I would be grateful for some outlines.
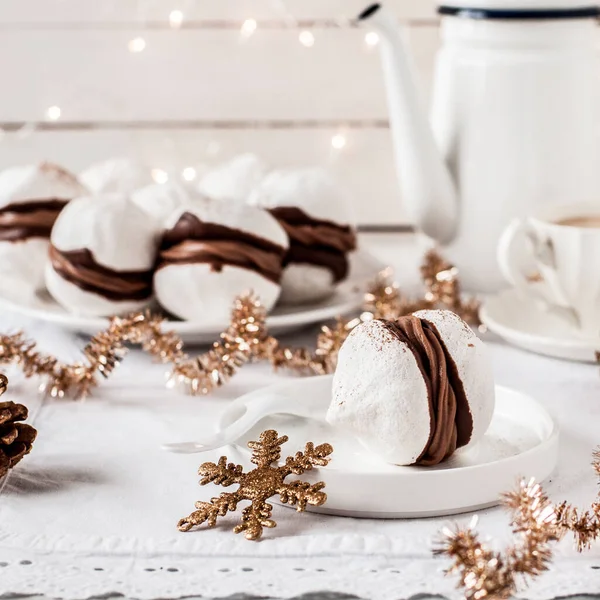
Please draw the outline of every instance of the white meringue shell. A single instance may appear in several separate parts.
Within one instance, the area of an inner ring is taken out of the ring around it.
[[[163,184],[151,184],[135,191],[131,196],[132,201],[142,210],[156,220],[157,227],[162,228],[172,215],[180,208],[193,202],[194,198],[197,197],[197,193],[190,190],[185,186],[178,183],[170,182]]]
[[[292,305],[299,305],[317,302],[328,298],[335,291],[334,277],[331,270],[318,265],[296,263],[287,265],[284,269],[281,282],[281,295],[279,300],[281,304]]]
[[[355,225],[355,219],[349,194],[326,169],[319,167],[310,167],[306,168],[288,168],[271,171],[253,191],[249,199],[249,204],[266,208],[272,208],[286,206],[298,207],[315,219],[326,220],[343,225]]]
[[[118,271],[134,271],[151,269],[155,261],[158,238],[154,220],[132,202],[128,196],[121,194],[106,194],[79,198],[69,203],[60,214],[54,225],[51,236],[51,242],[58,250],[69,251],[88,248],[98,263],[108,268]]]
[[[18,166],[10,167],[0,171],[0,208],[8,205],[35,201],[54,200],[68,201],[87,194],[88,190],[79,182],[75,176],[62,168],[51,163],[42,163],[38,165]]]
[[[234,300],[241,293],[251,291],[258,295],[263,306],[268,312],[275,305],[280,292],[280,286],[251,270],[226,265],[218,272],[213,271],[210,265],[199,263],[167,266],[159,269],[154,276],[154,287],[157,299],[161,305],[172,314],[182,319],[192,321],[199,326],[221,330],[229,324]]]
[[[149,169],[137,161],[124,157],[118,157],[105,160],[91,165],[79,174],[80,181],[94,194],[107,193],[119,193],[130,194],[142,187],[153,183]]]
[[[259,157],[253,154],[248,153],[240,155],[208,172],[201,180],[198,189],[200,193],[214,199],[244,203],[247,202],[252,190],[259,185],[267,172],[267,166]]]
[[[337,368],[334,376],[332,401],[327,414],[327,422],[349,430],[370,450],[387,462],[400,465],[409,465],[414,463],[422,453],[429,439],[431,424],[427,388],[413,352],[379,321],[375,320],[358,325],[349,335],[339,352]]]

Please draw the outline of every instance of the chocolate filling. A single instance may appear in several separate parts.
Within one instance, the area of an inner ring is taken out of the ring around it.
[[[22,203],[11,204],[0,209],[0,241],[17,242],[36,237],[49,239],[52,227],[62,209],[68,202],[63,200],[50,199],[48,200],[39,200]]]
[[[438,464],[453,454],[456,449],[466,445],[470,441],[473,428],[473,420],[462,382],[455,363],[444,344],[438,331],[431,323],[414,316],[407,316],[395,321],[382,321],[387,329],[408,346],[414,355],[427,387],[431,424],[430,437],[421,455],[415,460],[417,465],[429,466]]]
[[[192,264],[205,263],[210,265],[212,271],[220,272],[225,265],[234,266],[254,271],[276,284],[280,282],[283,267],[282,262],[286,251],[283,247],[258,236],[233,228],[213,223],[204,222],[191,213],[185,212],[172,229],[165,232],[161,242],[157,269],[176,264]]]
[[[116,271],[103,266],[97,263],[89,249],[83,249],[68,251],[61,251],[51,245],[49,251],[50,260],[55,271],[63,278],[85,291],[93,293],[112,301],[144,301],[150,298],[152,291],[152,283],[153,271]]]
[[[310,264],[325,267],[331,271],[336,283],[346,279],[349,270],[348,253],[356,248],[356,235],[351,227],[337,224],[331,221],[314,219],[299,208],[290,206],[274,208],[269,211],[280,223],[290,238],[290,247],[284,260],[284,266],[291,264]]]

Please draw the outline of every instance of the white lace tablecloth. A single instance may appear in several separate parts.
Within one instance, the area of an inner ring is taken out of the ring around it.
[[[181,533],[175,528],[179,518],[190,513],[196,500],[208,500],[218,488],[198,486],[197,465],[215,455],[172,455],[159,449],[163,442],[197,438],[212,430],[214,419],[227,402],[241,394],[286,376],[272,373],[266,365],[250,365],[212,397],[190,398],[164,388],[164,368],[136,351],[125,360],[118,371],[85,402],[42,401],[33,382],[24,380],[17,371],[8,370],[11,384],[7,398],[27,404],[39,433],[33,452],[4,480],[0,495],[0,594],[40,594],[69,599],[118,593],[133,598],[177,598],[188,595],[218,596],[244,593],[283,598],[319,590],[344,592],[371,599],[403,598],[422,593],[459,597],[454,580],[444,577],[445,560],[431,558],[432,540],[449,518],[414,520],[363,520],[303,513],[276,506],[274,516],[279,525],[256,544],[230,532],[239,515],[229,515],[218,528]],[[546,487],[554,500],[567,499],[587,507],[599,489],[590,465],[591,450],[600,443],[600,373],[596,367],[539,357],[494,341],[490,343],[498,383],[519,389],[538,398],[561,424],[560,466]],[[535,582],[525,593],[528,598],[552,598],[567,594],[600,592],[600,545],[584,555],[577,555],[569,539],[559,545],[552,571]],[[21,321],[13,315],[0,315],[0,331],[21,327],[63,358],[76,358],[84,341],[39,323]],[[508,521],[501,509],[480,511],[480,530],[501,544],[507,543]],[[297,344],[312,338],[312,333],[293,337]],[[457,519],[468,522],[469,514]]]

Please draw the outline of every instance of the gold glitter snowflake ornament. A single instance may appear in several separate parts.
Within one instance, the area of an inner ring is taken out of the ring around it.
[[[244,533],[247,540],[256,540],[262,536],[263,528],[272,528],[276,526],[276,522],[270,518],[273,506],[266,501],[273,496],[279,494],[281,502],[296,506],[298,511],[304,511],[307,505],[319,506],[324,504],[327,498],[323,490],[325,483],[321,482],[313,484],[298,480],[286,482],[285,478],[291,474],[300,475],[316,466],[327,466],[333,447],[326,443],[315,447],[311,441],[306,444],[304,452],[298,452],[292,457],[287,457],[284,466],[271,466],[281,458],[281,446],[289,440],[287,436],[279,436],[275,430],[268,430],[261,433],[259,441],[250,441],[247,446],[253,451],[251,461],[257,468],[245,474],[242,466],[227,462],[227,458],[223,455],[217,463],[205,463],[201,465],[198,472],[202,477],[199,485],[205,485],[211,482],[226,487],[238,483],[238,489],[231,493],[225,492],[207,502],[200,501],[196,503],[197,510],[178,522],[179,531],[188,531],[193,527],[207,522],[209,527],[215,527],[218,518],[236,510],[239,503],[244,500],[250,501],[251,505],[243,509],[241,523],[233,529],[234,533]]]

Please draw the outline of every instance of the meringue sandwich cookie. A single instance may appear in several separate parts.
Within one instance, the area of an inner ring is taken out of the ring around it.
[[[253,193],[249,202],[267,209],[282,224],[290,239],[290,247],[284,262],[281,303],[300,304],[320,300],[332,294],[336,285],[347,278],[349,271],[349,253],[356,248],[356,236],[352,221],[350,202],[344,192],[324,169],[317,168],[279,170],[271,172]]]
[[[94,194],[109,193],[117,193],[130,194],[140,188],[153,183],[150,170],[139,162],[125,157],[118,157],[105,160],[91,165],[79,174],[80,181]]]
[[[198,191],[205,196],[218,200],[228,200],[240,202],[247,202],[251,193],[261,182],[267,172],[267,166],[258,156],[249,153],[239,155],[228,162],[222,164],[211,170],[202,178],[198,187]]]
[[[48,242],[52,227],[60,212],[70,200],[87,193],[86,189],[79,183],[75,176],[58,166],[50,163],[43,163],[39,165],[12,167],[0,172],[0,271],[3,276],[12,275],[24,280],[33,291],[43,288],[44,278],[44,266],[48,249]]]
[[[395,321],[375,320],[363,323],[353,330],[341,348],[333,384],[333,398],[327,414],[328,423],[350,430],[367,448],[392,464],[433,466],[449,458],[456,450],[476,443],[487,431],[494,411],[495,391],[491,363],[485,346],[462,319],[450,311],[425,310]]]
[[[59,216],[52,231],[49,258],[46,268],[46,284],[49,292],[62,306],[71,312],[89,316],[109,316],[139,310],[148,304],[152,295],[152,278],[156,255],[158,237],[154,220],[135,205],[127,196],[119,194],[106,194],[80,198],[70,203]]]
[[[239,294],[251,290],[257,294],[267,311],[273,307],[279,295],[283,260],[288,244],[287,236],[275,218],[264,211],[241,204],[230,204],[207,199],[181,209],[173,216],[162,237],[154,283],[157,300],[166,310],[180,318],[209,326],[222,326],[228,323],[233,302]]]
[[[180,207],[192,203],[195,198],[198,198],[197,192],[193,192],[185,186],[181,184],[173,182],[169,182],[164,184],[151,184],[137,190],[131,196],[132,201],[142,210],[154,219],[159,228],[163,227],[166,223],[171,215],[177,211]]]

